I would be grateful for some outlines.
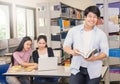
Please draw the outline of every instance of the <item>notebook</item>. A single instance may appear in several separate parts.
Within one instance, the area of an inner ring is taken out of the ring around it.
[[[38,71],[50,70],[54,70],[57,69],[58,58],[56,57],[48,57],[46,58],[39,58],[38,61]]]

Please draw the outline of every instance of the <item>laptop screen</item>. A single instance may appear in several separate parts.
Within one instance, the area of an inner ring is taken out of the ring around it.
[[[53,70],[57,69],[58,58],[56,57],[49,57],[45,58],[39,58],[38,61],[38,69],[39,71],[44,70]]]

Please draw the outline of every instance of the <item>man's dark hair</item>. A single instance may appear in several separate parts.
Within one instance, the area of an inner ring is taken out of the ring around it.
[[[96,15],[99,19],[100,15],[100,11],[98,7],[96,6],[90,6],[86,8],[84,12],[84,16],[87,16],[88,13],[91,12],[95,14],[96,14]]]

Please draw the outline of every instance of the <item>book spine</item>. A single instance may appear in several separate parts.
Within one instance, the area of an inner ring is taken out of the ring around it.
[[[62,23],[62,18],[59,19],[60,30],[62,31],[63,26]]]

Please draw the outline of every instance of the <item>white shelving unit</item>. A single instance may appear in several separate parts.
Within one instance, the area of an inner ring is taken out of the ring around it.
[[[50,3],[42,3],[38,4],[38,9],[37,7],[38,13],[38,27],[37,31],[38,29],[37,35],[39,35],[41,33],[45,33],[48,38],[47,37],[48,41],[48,46],[52,47],[56,52],[61,52],[59,56],[61,57],[59,58],[62,59],[61,56],[63,56],[62,53],[63,55],[62,49],[62,45],[64,41],[64,39],[66,35],[68,30],[74,26],[78,25],[79,23],[80,25],[83,20],[82,17],[83,19],[83,10],[78,9],[65,4],[60,2],[52,2]]]
[[[109,60],[109,66],[119,67],[120,69],[120,57],[110,57]],[[120,81],[120,74],[116,73],[110,73],[110,81]]]
[[[78,9],[65,4],[60,2],[56,2],[54,3],[50,3],[50,12],[51,18],[50,16],[51,24],[51,34],[54,35],[50,37],[55,39],[53,40],[52,41],[52,48],[53,46],[55,47],[56,45],[56,48],[60,48],[62,50],[62,46],[67,33],[71,27],[72,28],[74,26],[79,25],[77,24],[82,24],[80,23],[83,19],[83,10]],[[61,62],[62,61],[63,61],[67,59],[66,56],[63,55],[65,53],[62,51],[61,50],[62,54]],[[55,36],[57,37],[58,35],[58,38],[61,38],[59,39],[57,39],[56,40]]]
[[[104,5],[103,7],[102,14],[104,17],[104,23],[103,28],[105,29],[103,29],[106,33],[108,36],[109,40],[110,49],[111,48],[120,48],[120,38],[119,40],[120,35],[116,35],[120,32],[119,31],[117,32],[113,32],[112,31],[112,35],[108,35],[110,34],[111,34],[109,31],[109,29],[110,25],[109,27],[109,23],[108,19],[109,21],[109,16],[112,15],[116,14],[115,13],[115,10],[111,11],[113,10],[109,10],[109,3],[117,2],[115,1],[117,0],[112,1],[114,0],[101,0],[101,2],[100,3]],[[112,66],[116,66],[114,67],[120,66],[120,57],[108,57],[107,61],[106,59],[105,61],[105,65],[109,66],[108,67],[108,70],[105,76],[103,80],[105,81],[105,84],[110,84],[110,82],[115,81],[120,81],[120,74],[114,73],[110,73],[110,70],[109,70],[111,67]],[[117,12],[119,12],[118,15],[120,12],[120,11]],[[99,3],[98,1],[97,3]]]

